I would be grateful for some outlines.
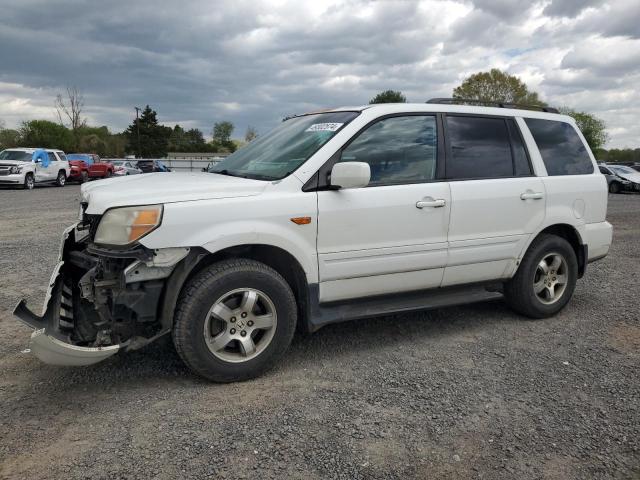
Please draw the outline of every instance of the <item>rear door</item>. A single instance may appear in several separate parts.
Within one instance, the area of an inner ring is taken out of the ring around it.
[[[545,191],[543,181],[535,176],[518,126],[512,118],[487,116],[445,114],[444,118],[445,134],[447,148],[446,177],[450,184],[452,203],[448,238],[449,242],[449,257],[442,284],[444,286],[504,278],[510,276],[515,268],[518,257],[531,234],[541,225],[545,216]]]
[[[327,302],[374,295],[436,287],[440,286],[447,256],[447,231],[449,222],[450,196],[448,184],[437,179],[436,170],[439,146],[436,114],[393,116],[377,120],[368,126],[338,153],[339,161],[356,161],[368,163],[371,169],[371,180],[369,186],[362,188],[318,192],[318,235],[317,242],[320,282],[320,302]]]

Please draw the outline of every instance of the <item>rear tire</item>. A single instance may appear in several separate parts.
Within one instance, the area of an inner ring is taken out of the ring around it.
[[[59,171],[55,182],[56,186],[60,187],[64,187],[66,182],[66,175],[64,171]]]
[[[185,363],[196,373],[215,382],[243,381],[260,375],[270,369],[283,355],[291,342],[297,322],[297,311],[295,298],[290,287],[281,275],[267,265],[249,259],[230,259],[211,265],[190,280],[182,290],[176,309],[173,333],[174,344],[178,353]]]
[[[612,182],[609,186],[609,192],[613,194],[617,194],[620,193],[621,189],[621,187],[619,183],[617,182]]]
[[[105,174],[105,178],[110,178],[111,176],[111,171],[109,170],[107,170]]]
[[[516,312],[534,319],[546,318],[554,315],[564,308],[569,301],[575,288],[578,272],[578,266],[576,254],[569,242],[563,238],[555,235],[544,234],[536,238],[527,251],[514,277],[506,283],[504,291],[507,304]]]
[[[35,187],[35,182],[34,177],[32,173],[28,173],[25,175],[25,179],[23,185],[23,189],[31,190]]]

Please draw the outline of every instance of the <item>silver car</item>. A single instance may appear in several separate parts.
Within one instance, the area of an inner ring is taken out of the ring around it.
[[[619,193],[623,191],[633,191],[640,192],[640,173],[632,168],[620,165],[600,164],[599,167],[600,172],[606,177],[610,194],[611,193]]]
[[[137,174],[141,174],[143,172],[136,167],[135,163],[128,160],[114,160],[109,162],[114,166],[114,176],[120,176]]]

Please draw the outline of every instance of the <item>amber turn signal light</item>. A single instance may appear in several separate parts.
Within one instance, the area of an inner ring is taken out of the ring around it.
[[[311,217],[295,217],[290,219],[292,222],[298,225],[303,225],[310,224],[311,222]]]

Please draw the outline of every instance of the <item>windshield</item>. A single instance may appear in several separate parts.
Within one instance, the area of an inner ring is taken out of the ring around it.
[[[115,166],[123,166],[125,162],[121,161],[111,161],[111,163]]]
[[[295,117],[284,122],[268,133],[255,139],[244,147],[208,169],[208,172],[264,180],[275,180],[284,178],[294,171],[335,135],[338,130],[356,117],[359,112],[345,111],[343,112],[331,112]]]
[[[24,161],[31,161],[32,157],[32,153],[21,151],[17,151],[5,150],[0,153],[0,160]]]
[[[612,170],[616,173],[629,174],[633,174],[638,173],[637,171],[629,167],[623,166],[616,166],[614,167],[610,166],[609,168]]]

